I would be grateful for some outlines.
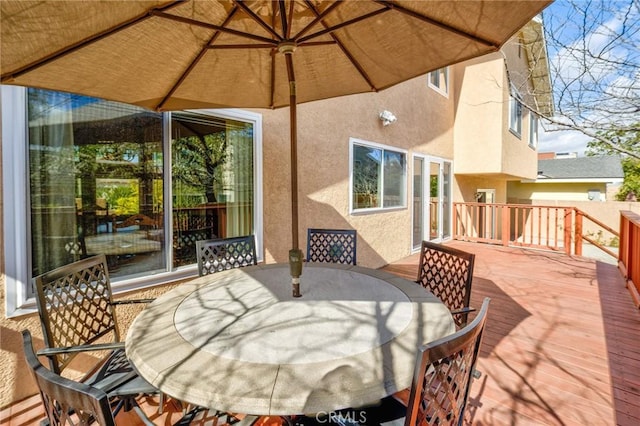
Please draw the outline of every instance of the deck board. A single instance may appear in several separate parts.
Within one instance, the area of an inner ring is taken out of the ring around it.
[[[456,241],[448,244],[476,254],[471,305],[479,307],[484,297],[491,297],[486,332],[478,364],[482,376],[473,383],[468,416],[473,425],[611,425],[636,426],[640,424],[640,311],[634,307],[623,280],[615,266],[580,257],[570,257],[563,254]],[[42,411],[37,397],[3,410],[0,419],[1,426],[28,426],[37,425]],[[411,280],[416,278],[419,256],[413,255],[382,268]],[[157,424],[168,424],[180,416],[170,403],[162,415],[157,414],[152,403],[143,405]],[[124,414],[116,419],[120,425],[136,425],[136,418]]]

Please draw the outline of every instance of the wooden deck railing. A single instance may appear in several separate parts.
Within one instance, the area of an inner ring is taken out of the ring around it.
[[[562,251],[568,255],[583,255],[583,242],[585,241],[617,260],[621,272],[626,279],[635,304],[640,308],[640,215],[629,211],[621,211],[620,232],[575,207],[548,206],[516,204],[454,203],[453,239],[558,251]],[[618,253],[613,251],[607,242],[618,242]]]
[[[568,254],[582,255],[585,240],[617,260],[618,256],[605,242],[610,241],[618,241],[620,232],[575,207],[570,207],[521,204],[454,203],[454,239],[496,244],[562,251]]]
[[[629,211],[621,211],[620,235],[619,260],[619,268],[627,281],[627,285],[632,295],[635,305],[640,308],[640,215]]]

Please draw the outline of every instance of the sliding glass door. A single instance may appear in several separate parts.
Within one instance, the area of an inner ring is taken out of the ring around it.
[[[181,266],[195,264],[195,242],[201,239],[250,235],[256,232],[255,130],[253,121],[233,118],[216,112],[162,114],[132,106],[78,95],[33,89],[27,91],[28,143],[28,176],[30,224],[31,272],[32,277],[87,256],[106,254],[112,278],[128,278],[172,271]]]

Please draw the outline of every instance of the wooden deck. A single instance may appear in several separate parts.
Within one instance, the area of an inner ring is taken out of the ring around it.
[[[471,305],[479,306],[486,295],[491,298],[487,327],[478,366],[483,375],[473,383],[469,418],[472,425],[640,425],[640,311],[636,309],[616,267],[602,262],[559,254],[456,241],[449,244],[477,254],[476,259]],[[32,398],[0,412],[0,426],[37,425],[42,413],[39,399]],[[414,255],[383,268],[413,280],[417,271],[418,256]],[[152,402],[144,406],[158,424],[169,424],[180,416],[171,403],[167,405],[164,414],[158,415]],[[119,425],[136,425],[136,418],[126,413],[117,418]]]
[[[571,257],[561,254],[455,241],[449,245],[476,253],[471,305],[479,306],[486,295],[491,298],[486,331],[478,367],[484,375],[472,385],[471,414],[473,425],[640,425],[640,312],[634,306],[616,266],[580,257]],[[412,279],[418,260],[416,255],[384,268]]]

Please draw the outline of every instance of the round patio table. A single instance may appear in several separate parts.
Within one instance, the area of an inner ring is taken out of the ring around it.
[[[305,264],[301,281],[302,298],[292,298],[288,263],[245,267],[208,275],[183,283],[156,299],[133,321],[126,338],[126,353],[141,376],[165,393],[182,401],[234,413],[287,416],[296,414],[327,413],[337,409],[367,405],[411,385],[417,349],[422,344],[455,332],[455,327],[450,312],[437,298],[415,283],[385,272],[356,266],[325,264]]]

